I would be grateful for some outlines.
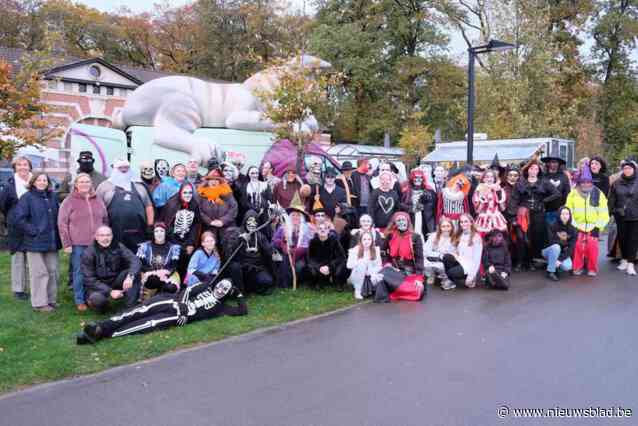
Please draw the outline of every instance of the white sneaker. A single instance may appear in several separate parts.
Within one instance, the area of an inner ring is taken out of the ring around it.
[[[354,292],[354,298],[358,300],[362,300],[363,298],[361,294],[361,291],[359,291],[355,289]]]
[[[637,275],[635,268],[634,263],[628,263],[626,271],[627,274],[633,276]]]
[[[597,275],[597,273],[593,271],[589,271],[588,270],[587,275],[591,277],[596,277]]]
[[[627,260],[623,259],[622,259],[620,263],[617,267],[618,270],[625,271],[627,269],[628,265],[628,264]]]
[[[571,273],[573,273],[573,275],[578,276],[582,275],[583,271],[584,270],[575,270]]]
[[[457,287],[456,286],[451,280],[448,279],[442,282],[441,288],[444,290],[451,290]]]

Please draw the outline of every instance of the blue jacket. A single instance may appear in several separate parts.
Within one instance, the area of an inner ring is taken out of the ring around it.
[[[182,184],[181,184],[171,177],[166,177],[159,186],[157,186],[153,192],[152,197],[155,205],[158,209],[164,206],[172,196],[176,194],[179,190]]]
[[[56,251],[60,249],[61,245],[57,225],[58,208],[59,208],[57,196],[53,191],[40,191],[35,189],[31,189],[20,198],[16,207],[14,214],[14,219],[17,227],[23,234],[22,251],[41,252]]]
[[[22,251],[22,243],[23,237],[22,233],[15,224],[15,208],[18,202],[18,199],[15,187],[15,181],[14,177],[10,177],[7,181],[5,186],[0,191],[0,211],[4,215],[6,227],[8,231],[8,237],[7,241],[10,252],[14,253],[18,251]]]

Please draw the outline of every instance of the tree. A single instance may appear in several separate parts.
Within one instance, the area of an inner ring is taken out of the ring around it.
[[[265,107],[264,116],[274,124],[274,132],[279,139],[287,139],[295,143],[297,147],[297,170],[300,175],[305,146],[311,141],[314,135],[309,129],[304,127],[312,115],[316,115],[319,120],[328,121],[330,109],[330,99],[328,95],[333,88],[338,87],[340,79],[338,74],[322,70],[321,64],[315,62],[311,63],[303,63],[298,59],[285,62],[279,59],[273,66],[278,82],[270,89],[259,90],[255,93]]]
[[[37,70],[41,69],[41,63],[39,57],[29,58],[22,58],[21,70],[15,77],[11,76],[12,65],[0,60],[0,157],[7,159],[11,158],[18,149],[27,146],[45,146],[46,142],[60,135],[60,130],[46,121],[43,115],[48,111],[47,106],[40,102],[40,82]]]
[[[433,137],[429,127],[420,123],[420,121],[423,117],[423,113],[415,113],[400,134],[399,147],[405,149],[404,160],[405,164],[419,164],[420,160],[428,153],[433,142]]]

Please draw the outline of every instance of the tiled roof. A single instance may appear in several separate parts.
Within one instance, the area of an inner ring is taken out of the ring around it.
[[[107,63],[112,67],[116,68],[142,82],[143,83],[162,77],[177,75],[184,75],[182,74],[164,72],[110,63]],[[4,60],[12,65],[11,77],[13,77],[21,70],[21,57],[27,52],[25,49],[0,47],[0,59]],[[67,56],[68,57],[56,57],[53,61],[53,68],[71,65],[75,63],[86,61],[93,58],[83,58]],[[204,79],[211,82],[226,83],[226,81],[213,79]]]

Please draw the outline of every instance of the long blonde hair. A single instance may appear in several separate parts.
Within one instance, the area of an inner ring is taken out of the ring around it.
[[[463,234],[463,231],[460,222],[463,218],[468,218],[471,224],[470,229],[470,237],[469,246],[473,245],[475,237],[478,233],[476,229],[474,221],[471,215],[464,213],[459,218],[459,224],[458,229],[454,235],[452,241],[455,246],[459,246],[458,245]]]
[[[373,234],[369,231],[363,231],[359,236],[359,241],[357,245],[358,249],[358,259],[362,259],[365,254],[365,248],[362,242],[364,236],[368,235],[371,239],[372,243],[369,249],[369,256],[370,260],[376,260],[376,247],[374,243],[374,239]]]

